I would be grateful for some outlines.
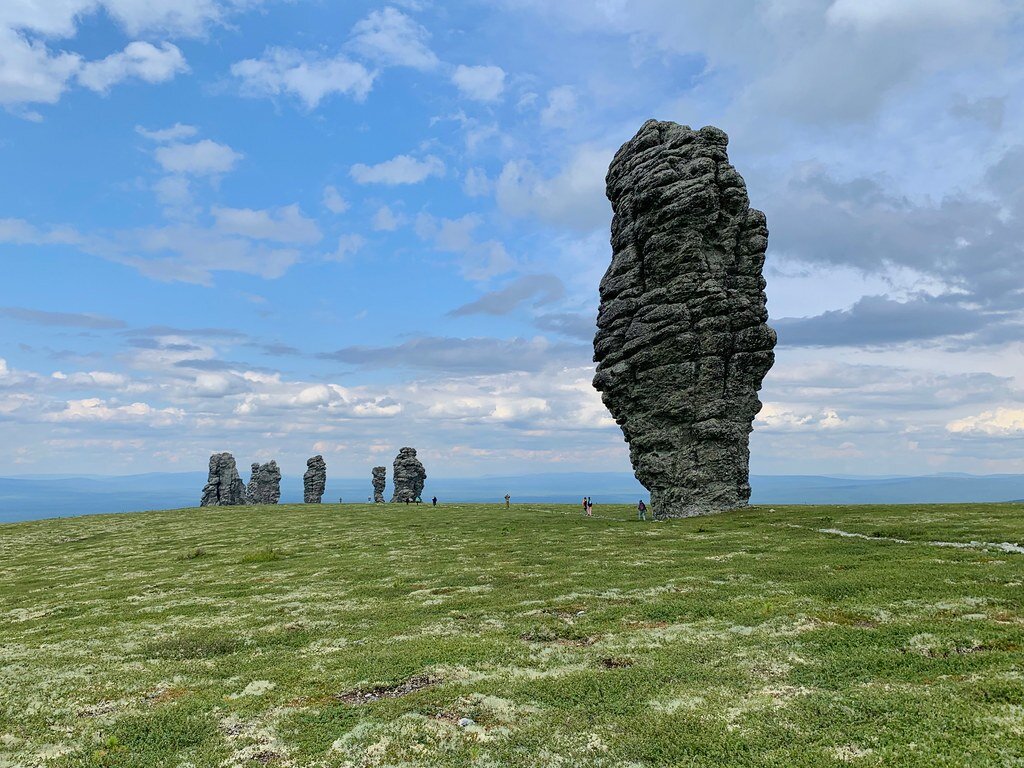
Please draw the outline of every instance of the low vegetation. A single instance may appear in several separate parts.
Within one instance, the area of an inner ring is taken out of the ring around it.
[[[1004,766],[1024,764],[1024,554],[1002,544],[1024,545],[1024,506],[1010,505],[757,508],[715,517],[641,524],[628,507],[596,507],[596,518],[584,519],[574,508],[544,505],[426,507],[346,505],[200,509],[50,520],[0,526],[0,767],[273,766]]]

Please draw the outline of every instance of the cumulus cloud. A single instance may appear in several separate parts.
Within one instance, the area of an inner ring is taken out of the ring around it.
[[[157,147],[154,153],[154,157],[163,169],[169,173],[184,174],[199,176],[219,175],[231,171],[244,156],[225,144],[221,144],[208,139],[204,139],[193,143],[172,143]]]
[[[422,70],[431,70],[438,66],[439,60],[428,46],[429,34],[426,29],[404,13],[391,6],[371,12],[368,16],[355,24],[352,30],[350,45],[356,52],[383,65],[404,66]]]
[[[422,213],[416,220],[416,232],[421,239],[431,242],[435,249],[458,256],[457,264],[463,275],[471,280],[485,280],[507,272],[515,266],[515,262],[501,242],[494,239],[478,240],[475,236],[475,231],[483,221],[477,214],[468,214],[457,219],[438,219]]]
[[[949,422],[945,427],[950,433],[968,435],[979,435],[993,437],[1018,437],[1024,433],[1024,409],[1016,408],[1001,408],[985,411],[978,414]]]
[[[364,66],[340,54],[324,59],[312,53],[276,47],[267,49],[260,58],[242,60],[232,65],[231,74],[240,79],[243,96],[266,96],[289,95],[298,98],[308,110],[315,109],[325,97],[335,94],[347,95],[358,101],[363,101],[372,89],[375,75]]]
[[[523,217],[534,217],[553,226],[585,231],[608,226],[611,217],[610,206],[604,195],[604,179],[612,154],[611,150],[592,146],[578,147],[562,171],[547,179],[527,161],[510,161],[506,163],[495,185],[496,199],[501,210],[510,216]]]
[[[462,95],[474,100],[484,102],[490,102],[497,101],[504,92],[505,84],[505,71],[500,67],[491,65],[469,66],[459,64],[452,75],[452,80]]]
[[[173,124],[175,125],[162,129],[150,130],[146,129],[141,126],[136,126],[136,132],[148,139],[157,143],[161,143],[178,142],[184,139],[192,138],[198,133],[198,129],[194,126],[178,123]]]
[[[402,224],[402,217],[394,212],[388,205],[383,205],[378,208],[371,221],[373,229],[379,231],[394,231]]]
[[[431,154],[421,160],[403,154],[375,165],[355,164],[350,168],[350,176],[359,184],[370,184],[401,185],[419,183],[433,176],[442,176],[446,169],[441,159]]]
[[[13,30],[0,27],[0,104],[7,106],[29,103],[39,103],[52,104],[57,102],[68,87],[68,82],[80,68],[82,59],[79,55],[63,52],[53,55],[43,42],[28,40]]]
[[[328,186],[324,188],[323,197],[323,205],[331,212],[337,214],[343,213],[349,209],[350,205],[334,186]]]
[[[47,414],[45,420],[55,422],[143,422],[151,426],[168,426],[180,420],[185,413],[179,408],[155,408],[146,403],[138,402],[125,405],[113,405],[99,398],[88,398],[67,401],[63,410]]]
[[[572,123],[578,118],[579,108],[575,89],[570,86],[560,86],[550,90],[547,95],[547,105],[541,110],[540,117],[541,123],[548,127],[561,127]]]
[[[284,243],[307,244],[319,242],[322,235],[315,221],[303,215],[297,203],[272,210],[239,209],[222,207],[214,207],[211,211],[215,219],[217,229],[222,232],[257,239],[271,240]]]
[[[164,82],[171,79],[177,74],[189,71],[184,56],[176,46],[165,42],[158,47],[146,42],[137,41],[128,44],[122,52],[112,54],[101,60],[83,64],[77,74],[78,81],[86,87],[97,92],[106,93],[114,85],[132,78],[137,78],[149,83]]]

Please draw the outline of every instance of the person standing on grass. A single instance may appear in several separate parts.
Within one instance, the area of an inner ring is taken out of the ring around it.
[[[436,496],[433,496],[432,499],[432,506],[435,507],[437,506],[438,501]]]
[[[582,507],[583,513],[585,516],[587,512],[588,502],[588,497],[583,497],[582,502]]]
[[[586,503],[586,514],[589,518],[593,516],[593,504],[591,498],[587,496]]]
[[[647,511],[647,507],[642,499],[638,503],[637,510],[638,508],[638,520],[642,521],[646,521],[647,517],[646,515]]]
[[[505,508],[508,509],[510,508],[510,504],[511,496],[507,493],[504,498],[505,504]]]

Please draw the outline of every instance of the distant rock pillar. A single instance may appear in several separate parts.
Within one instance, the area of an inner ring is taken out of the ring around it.
[[[394,493],[391,502],[398,502],[413,501],[421,496],[427,475],[422,464],[417,458],[416,449],[409,447],[403,447],[394,461],[393,468]]]
[[[200,506],[228,506],[245,504],[245,485],[238,473],[234,457],[229,453],[225,452],[212,455],[209,462],[209,472],[207,482],[203,489]]]
[[[304,502],[320,504],[325,491],[326,481],[326,464],[321,454],[307,459],[307,470],[304,475]]]
[[[384,493],[386,485],[386,467],[382,466],[377,466],[372,469],[372,480],[374,495],[374,503],[385,503]]]
[[[278,504],[280,497],[280,486],[281,474],[276,461],[272,460],[262,465],[255,463],[251,464],[252,470],[250,482],[246,489],[246,503],[251,505]]]

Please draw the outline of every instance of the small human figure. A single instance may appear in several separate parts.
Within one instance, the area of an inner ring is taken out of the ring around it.
[[[588,501],[588,497],[583,497],[582,502],[582,506],[583,514],[586,515],[587,511]]]
[[[410,502],[410,499],[407,495],[404,499],[404,502],[407,506]]]
[[[422,498],[419,496],[417,496],[414,501],[418,505],[422,503]]]
[[[436,496],[433,496],[432,499],[432,506],[435,507],[437,506],[438,500]]]
[[[593,504],[591,498],[587,496],[586,507],[586,514],[589,518],[593,516]]]
[[[637,507],[638,511],[638,520],[642,521],[646,521],[647,517],[647,508],[642,498],[638,503]]]
[[[506,509],[510,508],[510,506],[511,496],[507,493],[504,498],[505,503],[505,507]]]

